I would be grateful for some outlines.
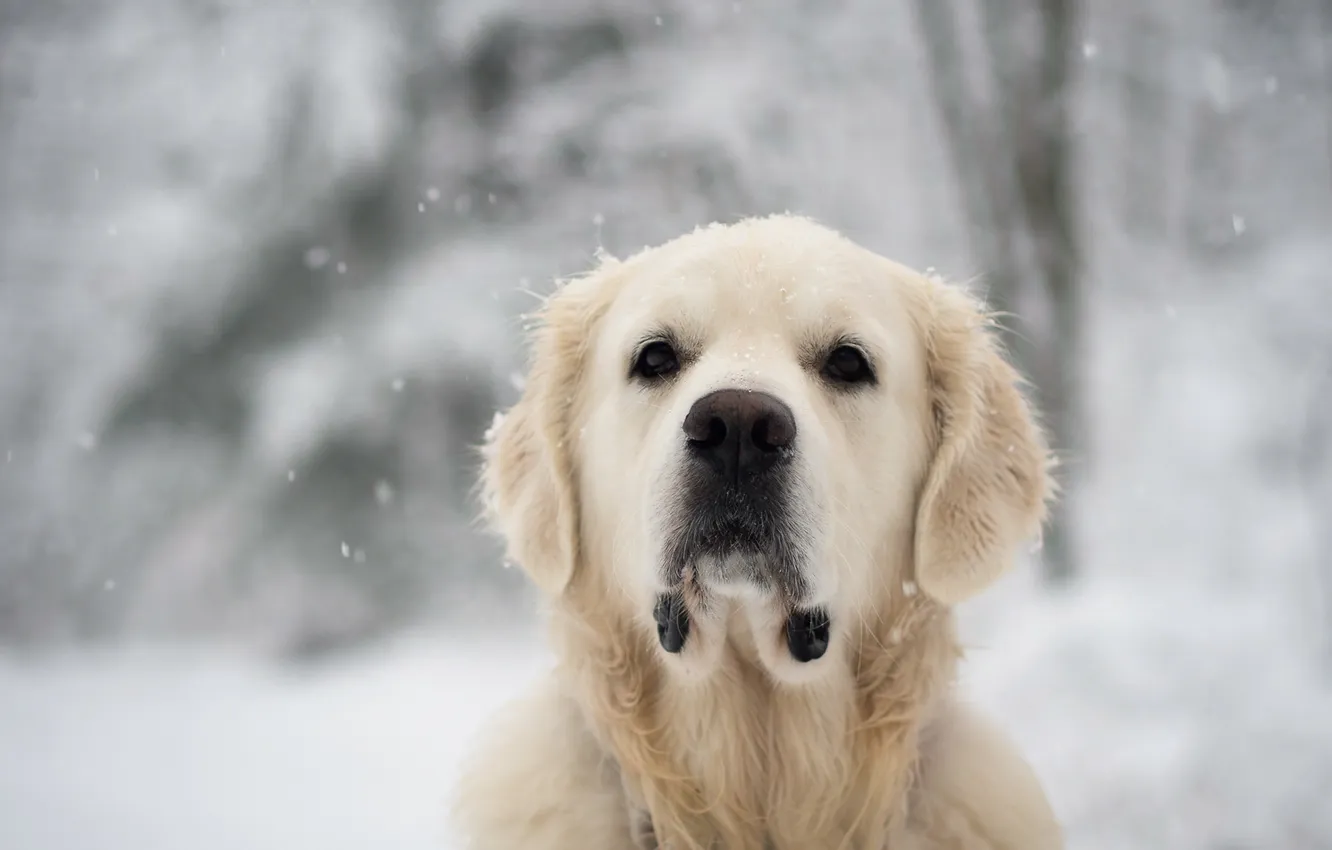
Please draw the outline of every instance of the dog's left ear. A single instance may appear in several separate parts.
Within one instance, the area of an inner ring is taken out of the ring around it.
[[[576,482],[576,446],[573,423],[580,394],[580,381],[594,323],[605,307],[601,289],[617,261],[604,257],[601,268],[587,276],[572,281],[550,296],[534,318],[537,323],[531,337],[531,362],[521,398],[496,424],[487,435],[481,484],[487,520],[505,537],[507,556],[519,564],[543,592],[557,597],[572,579],[580,554],[578,548],[580,507]]]
[[[927,308],[920,328],[927,345],[927,366],[936,432],[935,450],[919,503],[915,539],[916,582],[927,595],[949,606],[979,593],[1007,570],[1019,545],[1039,533],[1052,490],[1046,441],[1019,386],[1020,378],[1002,354],[990,320],[977,303],[961,289],[927,278]]]

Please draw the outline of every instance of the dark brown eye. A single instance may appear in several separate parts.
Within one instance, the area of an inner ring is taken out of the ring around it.
[[[872,383],[876,380],[873,371],[865,355],[855,347],[847,345],[840,345],[829,354],[822,371],[823,375],[830,381],[841,384],[853,384]]]
[[[644,346],[639,353],[632,370],[633,375],[644,380],[654,381],[668,377],[679,370],[679,359],[673,347],[665,341],[654,341]]]

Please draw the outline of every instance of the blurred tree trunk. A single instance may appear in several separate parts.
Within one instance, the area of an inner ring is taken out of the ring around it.
[[[1328,356],[1321,382],[1316,383],[1310,396],[1311,406],[1305,441],[1308,457],[1302,465],[1306,478],[1306,488],[1315,518],[1314,567],[1321,586],[1323,625],[1323,657],[1328,672],[1332,674],[1332,524],[1325,519],[1332,515],[1332,356]],[[1332,0],[1322,0],[1318,10],[1316,25],[1321,35],[1321,68],[1324,84],[1321,92],[1325,105],[1326,176],[1332,189]],[[1332,209],[1325,208],[1323,214],[1325,223],[1331,223]]]
[[[961,39],[951,0],[918,0],[917,12],[924,35],[934,102],[939,112],[944,140],[956,175],[958,188],[968,222],[968,233],[976,259],[984,266],[989,305],[1000,313],[1017,309],[1023,277],[1014,234],[1004,223],[1015,203],[1010,168],[990,168],[988,155],[1001,141],[994,125],[979,119],[979,101],[968,88]],[[1021,335],[1006,327],[1006,341],[1015,351],[1024,344]]]
[[[1125,229],[1132,237],[1165,241],[1169,227],[1168,204],[1168,147],[1170,136],[1170,109],[1166,90],[1171,50],[1162,8],[1140,3],[1125,13],[1128,18],[1124,35],[1123,83],[1121,106],[1123,133],[1120,172],[1122,176],[1122,212]]]
[[[1325,121],[1324,126],[1328,170],[1326,175],[1329,179],[1328,189],[1332,191],[1332,0],[1322,0],[1319,6],[1316,25],[1322,37],[1317,41],[1321,48],[1321,70],[1324,83],[1322,93],[1325,105],[1323,112]],[[1325,209],[1325,214],[1332,218],[1332,209]]]
[[[1236,217],[1238,148],[1243,116],[1238,112],[1232,78],[1224,53],[1225,16],[1213,16],[1213,24],[1198,34],[1206,53],[1196,71],[1202,94],[1194,99],[1184,178],[1182,231],[1187,249],[1199,259],[1216,259],[1233,242],[1237,230],[1244,227]]]
[[[1082,258],[1077,226],[1070,107],[1079,16],[1079,0],[987,0],[979,5],[994,111],[990,111],[968,89],[956,11],[947,0],[917,0],[917,13],[923,33],[937,107],[966,205],[971,240],[979,262],[995,277],[992,305],[1003,311],[1033,299],[1032,313],[1049,317],[1041,333],[1024,333],[1010,327],[1007,340],[1019,366],[1034,380],[1056,453],[1085,455],[1086,435],[1082,414],[1083,296],[1080,278]],[[1066,471],[1061,477],[1066,490],[1048,525],[1042,559],[1045,577],[1053,583],[1073,576],[1075,557],[1070,519],[1077,486]]]
[[[1077,21],[1076,0],[1040,0],[1041,36],[1034,103],[1016,144],[1018,173],[1028,232],[1035,245],[1034,256],[1051,310],[1050,333],[1032,369],[1041,393],[1044,411],[1059,450],[1079,452],[1078,463],[1063,473],[1069,491],[1057,507],[1046,537],[1044,561],[1048,578],[1061,580],[1072,575],[1074,555],[1069,516],[1081,471],[1085,471],[1087,431],[1083,420],[1084,296],[1080,275],[1083,260],[1076,219],[1076,177],[1072,155],[1071,95]]]

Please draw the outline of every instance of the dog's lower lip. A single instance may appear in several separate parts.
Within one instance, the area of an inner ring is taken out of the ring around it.
[[[827,652],[830,636],[830,621],[827,611],[821,608],[793,611],[786,622],[786,634],[788,649],[795,660],[804,663],[819,659]]]
[[[659,595],[654,610],[654,617],[656,621],[658,637],[663,649],[673,654],[681,652],[690,630],[689,616],[682,597],[678,594],[666,593]]]

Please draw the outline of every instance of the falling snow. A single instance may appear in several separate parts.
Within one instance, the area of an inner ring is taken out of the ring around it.
[[[324,268],[328,263],[331,257],[331,254],[328,248],[321,246],[315,246],[308,249],[304,255],[304,262],[307,268],[314,270],[318,270]]]

